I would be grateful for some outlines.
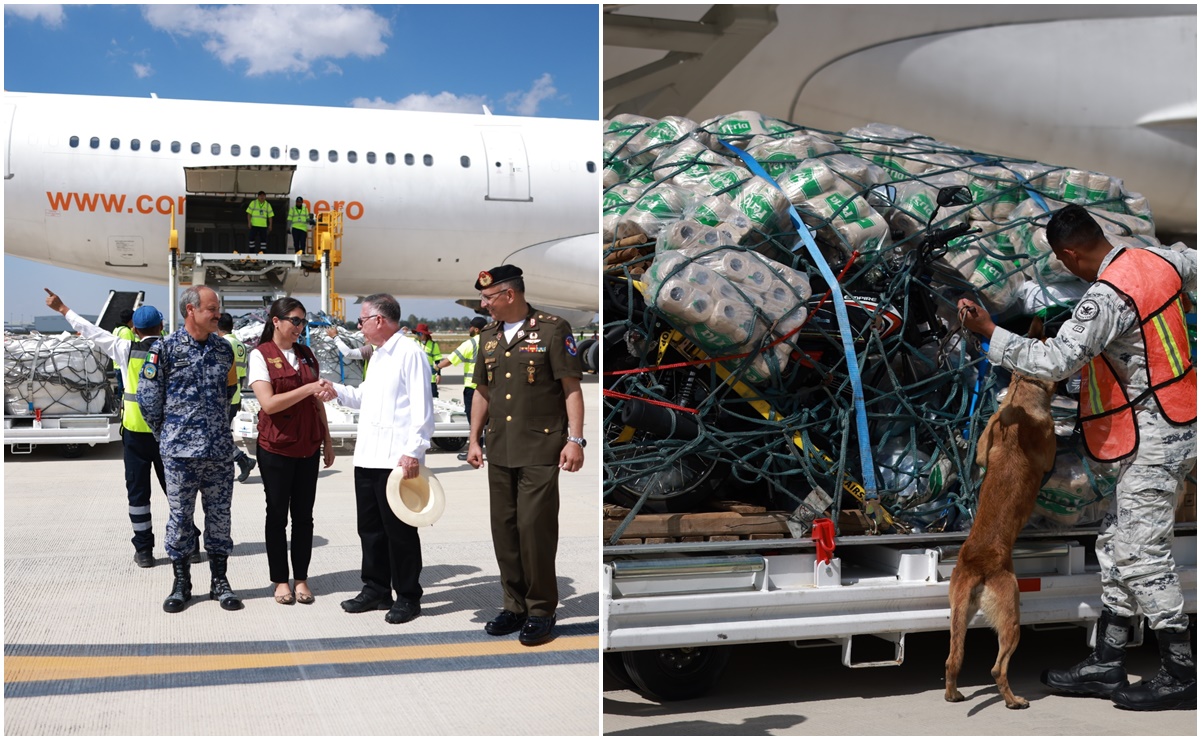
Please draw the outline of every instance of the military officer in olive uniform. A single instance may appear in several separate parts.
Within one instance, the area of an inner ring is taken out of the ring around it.
[[[506,635],[520,630],[520,643],[533,646],[551,640],[558,600],[555,560],[557,550],[559,498],[558,477],[560,471],[576,472],[582,467],[584,407],[580,381],[583,371],[570,325],[561,318],[537,310],[526,302],[521,269],[505,265],[481,273],[474,287],[480,292],[481,305],[495,319],[482,330],[474,377],[477,387],[473,402],[467,461],[477,469],[485,464],[479,438],[487,423],[491,526],[503,590],[503,611],[484,628],[489,635]]]
[[[212,575],[210,597],[227,610],[240,610],[244,605],[226,580],[227,561],[233,545],[230,533],[230,514],[232,499],[234,446],[227,412],[238,381],[231,345],[216,333],[221,304],[215,291],[203,286],[192,286],[181,295],[180,308],[186,322],[183,328],[151,345],[137,388],[138,406],[159,444],[164,467],[170,511],[165,544],[175,574],[172,592],[163,603],[165,612],[180,612],[192,596],[189,558],[199,547],[192,521],[199,494],[205,517],[204,543]]]

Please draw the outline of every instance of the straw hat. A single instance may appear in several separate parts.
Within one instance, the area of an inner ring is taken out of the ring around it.
[[[419,466],[419,473],[417,477],[404,480],[402,468],[395,468],[386,482],[386,494],[388,503],[394,514],[403,522],[415,527],[430,526],[440,518],[445,506],[445,497],[441,484],[424,464]]]

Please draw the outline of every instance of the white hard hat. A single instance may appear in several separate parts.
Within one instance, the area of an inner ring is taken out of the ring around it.
[[[420,465],[417,477],[404,479],[402,468],[395,468],[386,482],[386,494],[388,503],[393,512],[401,521],[414,527],[430,526],[436,522],[442,514],[445,506],[445,497],[441,484],[425,465]]]

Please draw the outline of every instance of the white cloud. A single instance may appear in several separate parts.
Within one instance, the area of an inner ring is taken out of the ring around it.
[[[381,55],[388,49],[383,39],[391,34],[388,21],[367,7],[292,5],[239,5],[219,6],[150,5],[142,10],[146,19],[156,29],[187,37],[196,36],[204,39],[203,46],[226,65],[246,62],[246,75],[253,76],[282,72],[309,73],[314,62],[327,59],[341,59],[352,55],[363,58]]]
[[[343,71],[341,67],[331,61],[326,60],[323,72],[328,75],[329,74],[343,75]]]
[[[409,95],[395,102],[386,101],[379,97],[373,99],[357,98],[351,102],[352,107],[452,113],[483,113],[483,106],[487,104],[487,99],[483,96],[471,95],[457,96],[447,91],[432,96],[424,93]]]
[[[33,5],[12,5],[6,4],[3,12],[28,20],[39,20],[49,28],[57,29],[61,27],[65,18],[63,5],[59,4]]]
[[[140,79],[143,79],[152,75],[154,71],[151,65],[146,64],[132,63],[132,67],[136,76]]]
[[[509,111],[521,116],[535,116],[540,105],[544,100],[554,97],[558,91],[554,86],[552,77],[549,73],[545,73],[534,82],[530,89],[525,91],[511,92],[505,95],[503,100]]]

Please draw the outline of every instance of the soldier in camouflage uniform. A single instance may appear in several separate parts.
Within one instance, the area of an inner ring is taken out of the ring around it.
[[[138,403],[160,446],[165,470],[170,513],[165,542],[175,575],[172,591],[162,606],[166,612],[180,612],[191,598],[190,557],[199,547],[192,521],[198,492],[205,514],[204,540],[212,574],[210,596],[228,610],[242,609],[243,605],[226,580],[227,559],[231,551],[230,516],[233,481],[232,463],[235,451],[229,423],[228,407],[238,381],[231,346],[216,333],[220,306],[216,292],[204,286],[188,288],[180,298],[180,309],[186,322],[183,328],[155,343],[151,348],[138,385]]]
[[[473,401],[468,462],[478,469],[484,462],[480,438],[486,419],[492,535],[503,587],[503,611],[485,626],[486,633],[499,636],[519,631],[522,645],[538,645],[551,639],[558,600],[555,561],[557,551],[560,471],[576,472],[583,464],[584,403],[580,385],[582,369],[570,325],[563,319],[537,310],[525,301],[521,269],[506,265],[481,273],[475,286],[480,292],[482,306],[496,320],[482,329],[474,376],[477,388]]]
[[[1124,250],[1111,246],[1086,209],[1070,205],[1056,212],[1047,227],[1047,237],[1056,255],[1072,273],[1093,283],[1054,338],[1043,343],[996,328],[985,311],[967,299],[959,302],[964,326],[990,338],[989,360],[1010,370],[1049,380],[1064,380],[1096,358],[1107,363],[1132,406],[1134,423],[1120,433],[1112,421],[1100,437],[1124,433],[1128,438],[1117,445],[1124,453],[1116,492],[1097,539],[1096,552],[1101,569],[1103,608],[1094,655],[1070,669],[1044,671],[1042,681],[1058,692],[1109,697],[1120,707],[1132,709],[1196,708],[1195,672],[1182,593],[1171,552],[1178,489],[1196,456],[1195,390],[1185,392],[1187,399],[1165,409],[1161,397],[1149,395],[1151,365],[1143,332],[1152,330],[1130,295],[1117,289],[1115,270],[1098,279]],[[1155,678],[1129,687],[1124,666],[1125,647],[1140,611],[1158,637],[1163,668]],[[1162,258],[1168,281],[1173,268],[1179,276],[1182,292],[1196,292],[1196,251],[1155,248],[1144,250]],[[1195,372],[1184,351],[1182,379],[1195,383]],[[1089,388],[1081,388],[1082,425],[1089,421],[1083,410]],[[1192,421],[1171,423],[1166,413]],[[1165,335],[1151,335],[1151,340],[1166,345]]]

